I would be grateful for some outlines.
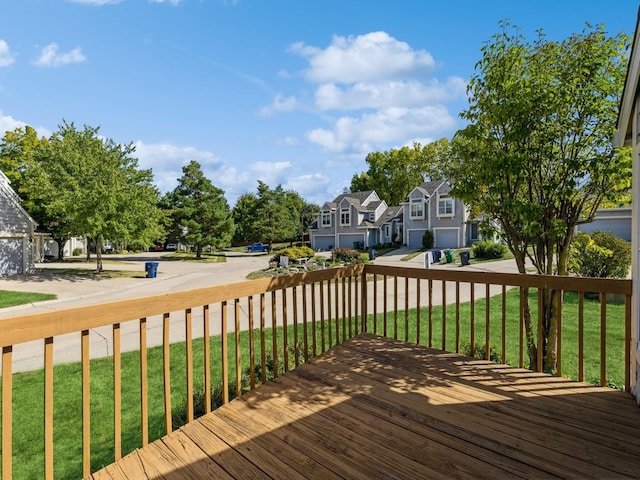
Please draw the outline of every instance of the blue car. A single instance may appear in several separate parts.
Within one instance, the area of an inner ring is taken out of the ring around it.
[[[250,245],[246,247],[246,252],[267,252],[271,251],[271,246],[268,244],[264,244],[259,242]]]

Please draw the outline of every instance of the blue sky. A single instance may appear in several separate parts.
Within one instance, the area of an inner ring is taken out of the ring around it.
[[[182,166],[194,159],[200,162],[207,177],[224,192],[232,207],[240,194],[256,191],[258,180],[298,191],[307,201],[321,204],[341,193],[355,173],[366,170],[366,154],[451,136],[464,125],[458,114],[467,107],[465,87],[480,57],[482,44],[499,30],[498,21],[507,18],[531,39],[541,27],[550,39],[559,40],[583,29],[586,22],[605,25],[609,32],[633,34],[638,6],[631,0],[480,1],[376,0],[3,0],[0,10],[0,133],[29,124],[48,137],[63,120],[100,128],[100,134],[122,144],[135,143],[140,166],[153,169],[157,186],[163,193],[174,188]]]

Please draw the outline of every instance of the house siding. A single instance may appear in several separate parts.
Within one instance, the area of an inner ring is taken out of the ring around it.
[[[609,232],[617,237],[630,242],[632,238],[632,210],[630,206],[626,208],[599,209],[596,214],[592,222],[584,224],[578,225],[577,230],[590,234],[596,231]]]

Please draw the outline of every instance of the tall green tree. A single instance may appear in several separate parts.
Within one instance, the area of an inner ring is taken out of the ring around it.
[[[238,225],[235,239],[240,242],[246,241],[251,242],[263,241],[268,242],[301,240],[306,229],[316,216],[320,208],[316,205],[308,203],[296,192],[291,190],[285,190],[280,184],[272,189],[264,182],[258,181],[257,194],[249,193],[245,194],[240,197],[234,208],[234,218]]]
[[[442,139],[423,146],[418,143],[414,143],[412,148],[404,147],[383,152],[373,152],[367,155],[366,160],[368,167],[368,171],[355,174],[352,178],[350,188],[351,192],[374,190],[390,205],[398,205],[405,201],[410,191],[427,179],[434,180],[441,178],[440,166],[443,158],[448,154],[449,144],[448,139]]]
[[[234,232],[234,223],[232,214],[224,195],[224,191],[214,186],[210,180],[204,176],[200,164],[193,160],[182,168],[182,174],[175,189],[167,195],[168,202],[171,207],[175,225],[179,225],[180,235],[180,240],[187,245],[193,245],[198,259],[202,256],[203,247],[208,246],[218,247],[227,246],[230,242]]]
[[[560,42],[549,41],[540,30],[533,42],[527,41],[517,28],[503,21],[500,32],[484,45],[476,73],[469,82],[468,91],[471,106],[461,115],[471,123],[455,136],[447,174],[453,183],[452,193],[497,224],[501,234],[514,256],[520,273],[526,273],[525,261],[529,260],[540,274],[566,275],[568,271],[569,249],[577,224],[591,220],[602,200],[615,197],[628,189],[631,176],[629,154],[612,150],[611,139],[616,125],[618,102],[622,91],[626,61],[625,49],[628,39],[622,33],[609,38],[602,26],[591,27]],[[558,291],[543,291],[543,337],[541,345],[537,343],[537,325],[532,322],[529,307],[526,303],[525,320],[530,362],[533,367],[539,354],[547,371],[555,371],[557,354]]]
[[[72,236],[86,236],[95,242],[97,257],[97,271],[103,271],[101,248],[104,240],[122,243],[135,242],[147,244],[162,233],[163,212],[158,208],[159,193],[153,182],[152,170],[139,169],[136,158],[132,155],[136,149],[131,145],[121,145],[99,136],[99,128],[86,126],[79,131],[73,123],[63,122],[49,140],[39,148],[28,163],[24,173],[24,190],[35,205],[36,218],[41,222],[41,227],[50,232],[58,243],[62,254],[64,242]]]

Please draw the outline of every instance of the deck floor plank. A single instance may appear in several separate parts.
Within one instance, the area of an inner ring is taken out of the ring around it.
[[[126,456],[93,476],[96,480],[116,478],[258,478],[288,480],[358,478],[436,479],[440,478],[468,480],[499,478],[545,479],[638,478],[640,440],[636,434],[640,419],[640,409],[626,393],[452,354],[400,341],[362,334],[335,347],[303,365],[161,439]]]

